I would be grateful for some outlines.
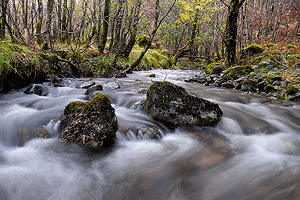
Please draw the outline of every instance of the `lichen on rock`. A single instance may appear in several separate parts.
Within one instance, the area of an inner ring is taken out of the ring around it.
[[[144,106],[144,111],[150,115],[153,119],[164,123],[173,126],[199,126],[206,125],[211,126],[216,124],[221,118],[223,113],[217,104],[208,101],[188,94],[184,88],[171,83],[169,82],[163,81],[161,82],[155,82],[151,84],[148,91],[146,100]]]
[[[118,128],[117,119],[113,108],[110,103],[110,100],[105,95],[100,93],[101,94],[96,95],[92,101],[85,103],[79,101],[73,102],[67,105],[64,111],[64,115],[61,122],[62,130],[60,137],[64,140],[71,141],[86,147],[98,147],[102,146],[114,136]]]

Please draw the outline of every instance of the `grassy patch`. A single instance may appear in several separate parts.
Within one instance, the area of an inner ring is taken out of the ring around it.
[[[16,74],[20,76],[24,81],[34,74],[34,76],[40,71],[43,65],[42,60],[38,54],[30,50],[26,47],[21,45],[13,44],[9,42],[5,41],[1,41],[0,44],[0,82],[1,86],[3,86],[9,74]],[[12,83],[8,86],[12,88],[19,86],[17,86]]]

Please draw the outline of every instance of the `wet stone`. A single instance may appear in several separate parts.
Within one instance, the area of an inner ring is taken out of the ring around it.
[[[212,68],[212,74],[216,74],[219,75],[226,69],[222,66],[220,65],[218,65]]]
[[[96,84],[94,83],[96,82],[88,81],[90,82],[85,82],[79,86],[79,88],[84,89],[86,89]]]
[[[119,83],[114,81],[115,82],[109,82],[104,85],[104,87],[111,89],[116,89],[121,88],[121,87]]]
[[[222,87],[229,88],[234,88],[234,87],[233,83],[229,82],[225,82],[221,84]]]
[[[145,136],[151,139],[161,139],[163,137],[161,131],[157,128],[153,126],[154,127],[150,127],[145,125],[140,125],[132,127],[126,130],[128,131],[126,132],[130,131],[135,134],[138,138],[141,137],[145,137]]]
[[[295,94],[299,92],[299,89],[292,86],[289,86],[287,93],[288,91],[288,95],[290,95]]]
[[[189,78],[184,81],[186,82],[192,82],[205,83],[206,82],[205,77],[201,76],[202,77],[189,77]]]
[[[111,106],[110,101],[104,94],[99,94],[90,102],[84,103],[79,101],[68,104],[65,108],[63,117],[61,121],[62,131],[60,135],[60,138],[65,141],[69,141],[86,147],[90,147],[95,148],[105,145],[115,134],[118,128],[117,118],[114,111],[114,108]]]
[[[101,85],[94,85],[90,87],[89,87],[86,92],[85,95],[88,95],[96,91],[100,91],[103,90],[103,86]]]
[[[248,78],[244,76],[241,77],[235,80],[235,82],[239,82],[238,83],[242,82],[246,80],[248,80]]]
[[[41,84],[32,84],[31,86],[27,88],[24,92],[26,94],[36,94],[40,96],[47,96],[49,93],[49,91],[47,87]]]
[[[147,94],[148,89],[146,88],[139,88],[136,92],[136,93],[141,94]]]
[[[211,102],[188,94],[184,88],[171,83],[166,81],[160,82],[155,82],[151,84],[147,93],[147,97],[144,106],[144,111],[150,115],[153,119],[164,123],[173,126],[200,126],[205,125],[212,126],[219,122],[223,114],[222,110],[220,109],[218,105]]]

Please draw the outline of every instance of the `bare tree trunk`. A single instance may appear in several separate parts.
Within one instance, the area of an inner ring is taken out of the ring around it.
[[[36,26],[37,41],[39,45],[40,43],[40,46],[43,42],[43,38],[41,34],[43,19],[43,4],[42,0],[38,0],[38,20]]]
[[[278,12],[274,19],[274,29],[272,33],[272,42],[276,43],[276,37],[282,25],[282,20],[287,7],[286,6],[284,3],[279,3],[282,5],[278,6],[277,11],[278,9],[279,13]],[[277,15],[277,19],[276,21],[276,17]]]
[[[266,28],[265,34],[266,34],[268,41],[270,41],[270,37],[271,33],[273,30],[273,22],[272,24],[274,13],[275,7],[274,2],[275,4],[274,0],[273,0],[269,3],[271,4],[267,7],[268,14]]]
[[[300,24],[300,20],[298,20],[297,26],[296,26],[294,34],[294,37],[293,40],[295,44],[297,41],[297,37]]]
[[[62,13],[61,28],[62,31],[61,36],[61,41],[63,44],[66,40],[67,36],[67,21],[68,9],[67,0],[63,0],[62,9]]]
[[[241,45],[240,48],[243,49],[246,45],[247,47],[247,36],[248,34],[247,29],[248,31],[247,26],[247,1],[245,1],[244,6],[241,7],[241,29],[240,29],[242,34],[241,35],[241,42],[240,40]]]
[[[142,2],[141,0],[138,0],[134,10],[135,10],[134,13],[135,13],[133,23],[132,25],[130,38],[128,43],[124,49],[121,54],[124,55],[125,58],[128,58],[130,53],[132,50],[136,41],[137,30],[137,26],[139,22],[140,16],[140,10]],[[129,26],[128,28],[130,28]]]
[[[228,66],[233,66],[236,62],[236,55],[237,35],[237,23],[239,10],[245,1],[246,0],[231,0],[229,5],[228,5],[222,0],[222,1],[228,8],[228,12],[225,30],[225,42],[224,40],[225,46],[225,61]]]
[[[6,18],[7,6],[6,8],[7,2],[5,2],[2,0],[1,1],[1,15],[0,30],[0,40],[6,39],[5,38],[5,24]]]
[[[104,14],[103,21],[102,31],[101,36],[100,43],[98,47],[99,52],[103,52],[104,51],[107,40],[108,30],[109,22],[110,6],[111,3],[110,0],[105,0]]]
[[[50,48],[51,44],[51,25],[53,14],[53,12],[54,0],[48,0],[47,3],[47,11],[46,28],[46,36],[45,41],[43,45],[42,49],[47,50]]]
[[[254,42],[252,41],[253,37],[253,29],[255,17],[256,11],[256,4],[257,0],[254,0],[254,3],[252,8],[253,8],[252,16],[249,30],[248,32],[249,36],[249,42],[250,44]]]
[[[121,32],[122,22],[124,15],[124,6],[125,0],[120,0],[119,5],[120,3],[119,8],[117,14],[115,18],[116,23],[115,28],[115,32],[114,36],[115,34],[114,42],[113,46],[115,47],[115,46],[119,45],[121,38]]]
[[[262,0],[263,1],[259,3],[261,4],[260,11],[260,15],[259,24],[259,28],[257,36],[258,39],[261,40],[260,36],[263,35],[263,17],[264,13],[265,13],[263,9],[264,9],[264,6],[265,2],[266,1]]]

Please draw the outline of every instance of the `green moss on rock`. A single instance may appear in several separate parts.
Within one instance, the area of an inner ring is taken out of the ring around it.
[[[84,103],[80,101],[74,101],[76,102],[72,102],[67,105],[64,110],[64,115],[69,115],[74,114],[77,112],[75,111],[79,109],[78,108],[82,107],[85,103]]]
[[[115,134],[118,128],[117,118],[115,114],[114,109],[111,105],[109,99],[105,95],[100,93],[94,97],[94,98],[91,102],[85,103],[79,101],[73,102],[67,105],[64,112],[64,115],[61,121],[61,125],[63,130],[60,136],[63,140],[71,141],[86,147],[91,147],[96,148],[102,146],[112,138]]]
[[[248,65],[244,65],[246,66],[239,66],[228,68],[224,73],[224,75],[227,75],[232,77],[236,76],[240,76],[241,75],[245,76],[249,74],[254,71],[252,67]]]
[[[274,86],[273,86],[269,84],[269,86],[268,84],[265,88],[266,93],[270,93],[270,92],[274,91]]]
[[[210,64],[205,68],[205,70],[206,74],[210,74],[213,70],[213,68],[219,65],[224,66],[222,64],[215,62]]]
[[[111,106],[110,101],[107,96],[101,93],[97,95],[96,95],[92,101],[85,104],[84,109],[84,111],[90,110],[90,109],[95,107],[93,106],[97,106],[98,109],[102,109],[102,108],[107,106]],[[105,111],[104,109],[103,111]]]
[[[256,44],[252,44],[250,45],[244,49],[244,50],[250,54],[250,56],[261,53],[265,50],[264,49],[261,45]]]

